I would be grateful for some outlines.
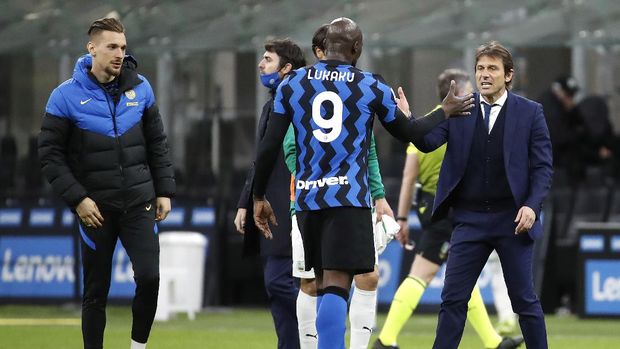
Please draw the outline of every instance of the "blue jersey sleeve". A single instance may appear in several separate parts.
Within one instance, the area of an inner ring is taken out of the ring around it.
[[[394,120],[397,107],[395,98],[394,93],[392,89],[384,80],[380,75],[374,75],[375,81],[371,87],[377,98],[375,100],[374,111],[379,118],[383,123],[388,123]]]
[[[290,79],[290,74],[280,83],[276,91],[274,98],[273,112],[278,114],[285,115],[291,115],[290,111],[291,111],[289,103],[288,104],[291,89],[289,85]]]
[[[45,110],[47,114],[50,114],[55,116],[69,118],[69,114],[66,102],[64,97],[62,93],[59,88],[55,88],[52,92],[48,100]]]

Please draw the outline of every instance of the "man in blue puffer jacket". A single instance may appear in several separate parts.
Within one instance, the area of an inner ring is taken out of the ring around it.
[[[54,190],[76,213],[79,219],[84,285],[82,311],[82,330],[85,348],[102,348],[106,318],[105,311],[110,284],[113,252],[119,238],[132,261],[136,285],[136,292],[132,307],[133,317],[131,348],[145,348],[155,314],[159,284],[159,244],[156,221],[164,220],[171,208],[170,199],[175,193],[175,179],[162,122],[149,81],[136,72],[137,62],[130,56],[125,56],[126,44],[123,25],[117,19],[105,18],[94,21],[89,30],[88,53],[78,59],[72,77],[53,90],[48,102],[39,137],[39,155],[43,172]]]

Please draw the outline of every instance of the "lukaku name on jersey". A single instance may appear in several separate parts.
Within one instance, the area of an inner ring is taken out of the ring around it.
[[[307,78],[310,80],[319,80],[340,81],[353,82],[355,78],[355,74],[352,72],[336,71],[322,70],[318,70],[310,68],[308,70],[308,74]]]

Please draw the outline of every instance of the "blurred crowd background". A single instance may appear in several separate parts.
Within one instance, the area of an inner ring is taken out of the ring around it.
[[[308,62],[312,62],[310,37],[318,26],[342,15],[356,20],[364,32],[364,51],[358,67],[381,74],[394,87],[402,86],[416,114],[423,114],[438,103],[435,90],[437,75],[446,68],[463,68],[473,76],[475,48],[486,40],[498,40],[510,49],[516,61],[514,91],[543,104],[553,143],[555,175],[553,190],[546,205],[546,239],[543,244],[538,284],[546,311],[573,310],[577,291],[577,224],[583,221],[620,222],[620,145],[620,2],[613,0],[439,0],[429,1],[395,0],[350,1],[344,0],[272,0],[254,1],[186,0],[88,1],[66,0],[1,0],[0,7],[0,206],[5,207],[60,205],[40,174],[35,141],[50,91],[71,76],[75,59],[86,52],[87,30],[92,20],[106,16],[118,16],[125,25],[129,53],[137,59],[139,71],[151,80],[169,139],[178,182],[177,202],[189,202],[215,207],[215,235],[218,277],[222,286],[209,301],[218,304],[252,302],[252,294],[234,286],[262,274],[250,263],[239,261],[241,237],[234,232],[233,221],[236,202],[247,170],[254,156],[255,125],[268,91],[259,83],[257,66],[266,38],[290,37],[305,49]],[[406,146],[392,138],[377,124],[375,128],[380,165],[389,201],[395,209]]]

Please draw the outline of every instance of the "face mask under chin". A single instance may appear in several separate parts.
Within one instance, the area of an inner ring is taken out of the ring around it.
[[[264,86],[268,88],[273,89],[277,88],[277,87],[281,81],[281,79],[277,70],[276,72],[268,74],[261,74],[260,76],[261,82]]]

